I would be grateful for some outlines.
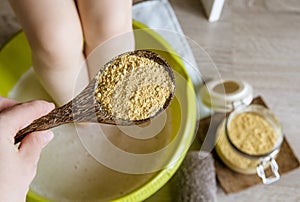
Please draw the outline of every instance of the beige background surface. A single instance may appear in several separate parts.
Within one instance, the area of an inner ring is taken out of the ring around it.
[[[204,13],[199,0],[170,0],[173,6],[183,29],[186,35],[190,37],[203,47],[213,59],[223,77],[234,77],[246,80],[253,86],[256,95],[262,95],[267,103],[279,118],[282,123],[287,139],[294,150],[298,158],[300,157],[300,137],[299,133],[300,113],[300,1],[294,0],[227,0],[220,21],[210,24],[205,19]],[[220,192],[218,196],[219,201],[300,201],[300,168],[282,177],[280,181],[274,184],[267,186],[260,185],[239,193],[227,196]],[[195,56],[197,60],[197,52],[194,51]]]
[[[287,139],[294,150],[298,158],[300,157],[300,134],[299,130],[300,118],[300,0],[227,0],[220,21],[213,23],[208,23],[201,5],[200,0],[170,0],[185,34],[205,49],[215,62],[222,77],[233,77],[246,80],[254,87],[255,95],[262,95],[269,106],[281,120]],[[218,196],[218,201],[300,201],[300,168],[283,176],[280,181],[268,186],[259,185],[236,194],[226,195],[219,189]],[[13,14],[8,5],[7,0],[0,0],[0,47],[20,28]],[[194,54],[199,64],[201,63],[198,50],[194,49]],[[199,69],[205,74],[206,69]]]
[[[298,158],[300,157],[300,137],[299,133],[300,113],[300,1],[296,0],[227,0],[221,17],[220,21],[210,24],[205,20],[205,16],[199,0],[170,0],[178,17],[185,34],[190,37],[203,47],[213,59],[223,77],[234,77],[246,80],[253,86],[256,95],[262,95],[267,103],[279,118],[282,123],[287,139],[294,150]],[[226,196],[221,191],[218,195],[219,201],[300,201],[300,169],[299,169],[283,176],[280,181],[271,185],[267,186],[260,185],[239,193]],[[194,51],[195,56],[197,60],[197,52]]]

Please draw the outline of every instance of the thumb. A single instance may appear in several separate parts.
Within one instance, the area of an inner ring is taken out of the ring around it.
[[[34,132],[26,136],[22,141],[20,145],[19,150],[20,154],[23,156],[22,158],[33,164],[37,164],[40,156],[40,154],[43,148],[52,140],[54,136],[52,131],[48,130],[49,131],[44,131]]]

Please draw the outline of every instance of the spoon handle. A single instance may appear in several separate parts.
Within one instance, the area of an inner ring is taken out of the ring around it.
[[[29,125],[23,129],[18,132],[15,137],[15,144],[21,142],[24,137],[28,134],[35,131],[40,131],[45,130],[64,124],[73,122],[72,110],[71,103],[68,103],[58,108],[56,108],[46,115],[39,118],[35,120]]]

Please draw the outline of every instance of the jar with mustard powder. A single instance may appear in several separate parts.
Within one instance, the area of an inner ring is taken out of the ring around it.
[[[248,83],[240,80],[227,79],[225,80],[213,80],[206,83],[205,87],[201,88],[200,95],[204,104],[215,112],[220,112],[229,114],[221,123],[218,127],[216,133],[216,143],[215,148],[216,152],[225,165],[235,172],[246,174],[257,174],[262,180],[265,185],[279,180],[280,176],[278,170],[278,165],[275,159],[280,150],[280,147],[283,141],[283,134],[281,124],[273,113],[268,109],[261,105],[250,104],[253,98],[253,89]],[[265,170],[270,166],[274,176],[266,177]]]

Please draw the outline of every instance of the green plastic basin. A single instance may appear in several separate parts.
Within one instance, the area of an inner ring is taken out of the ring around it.
[[[177,96],[181,96],[184,100],[186,111],[185,117],[180,126],[183,127],[181,138],[175,151],[173,151],[172,164],[161,170],[149,181],[134,191],[125,195],[120,198],[115,199],[115,201],[141,201],[149,197],[161,188],[173,175],[181,164],[190,145],[193,140],[196,127],[196,100],[192,83],[186,72],[185,68],[180,58],[175,53],[171,47],[162,37],[139,22],[133,21],[134,30],[138,31],[135,37],[137,49],[150,49],[164,57],[175,71],[181,75],[186,81],[186,83],[176,82],[176,88],[185,89]],[[2,47],[0,54],[0,95],[6,97],[10,91],[19,79],[31,66],[31,54],[29,46],[23,32],[19,32]],[[32,202],[46,202],[47,200],[41,197],[32,191],[29,191],[27,197],[27,201]],[[172,110],[176,113],[177,107],[173,107]]]

